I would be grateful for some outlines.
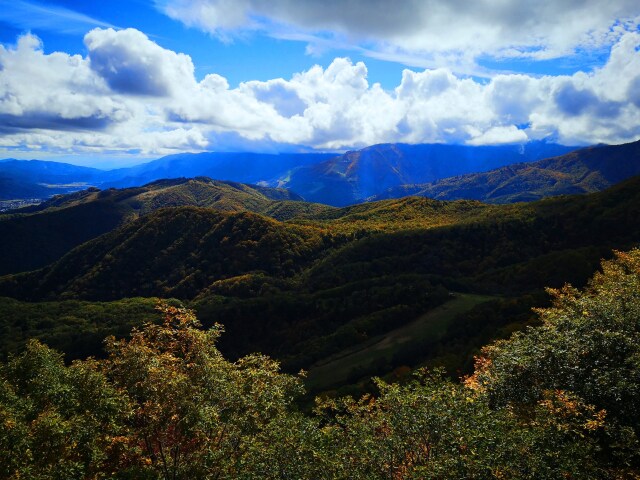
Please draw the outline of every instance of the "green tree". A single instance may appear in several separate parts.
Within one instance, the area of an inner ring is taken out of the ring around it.
[[[640,248],[626,253],[616,252],[614,260],[602,262],[602,271],[595,274],[583,292],[568,285],[558,290],[548,290],[554,299],[552,307],[537,310],[543,325],[515,334],[508,340],[498,342],[483,349],[482,356],[477,360],[476,373],[468,381],[486,394],[487,402],[494,408],[516,408],[527,414],[532,406],[548,401],[550,397],[561,398],[566,396],[586,408],[591,408],[603,421],[604,431],[598,435],[601,461],[621,470],[639,471],[639,454],[638,435],[640,431]],[[593,426],[592,420],[584,419],[586,427]]]
[[[116,454],[114,442],[124,431],[124,420],[128,412],[126,400],[108,381],[95,361],[74,362],[70,367],[65,367],[61,355],[36,341],[30,341],[25,352],[0,367],[0,478],[59,479],[85,479],[104,478]]]

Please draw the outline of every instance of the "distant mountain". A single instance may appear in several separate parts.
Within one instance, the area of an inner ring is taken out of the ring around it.
[[[284,189],[251,186],[239,183],[215,181],[208,178],[200,177],[193,179],[178,179],[157,181],[138,188],[100,190],[95,188],[53,198],[39,205],[16,210],[11,214],[0,215],[0,235],[3,247],[0,251],[0,274],[30,270],[41,267],[59,258],[74,247],[111,230],[122,224],[161,208],[185,206],[209,207],[228,212],[254,211],[280,219],[285,219],[300,215],[327,211],[332,207],[302,202],[300,197]]]
[[[418,185],[405,185],[392,188],[369,199],[376,200],[414,195],[443,200],[472,199],[493,203],[506,203],[537,200],[545,197],[566,194],[582,194],[603,190],[617,183],[640,173],[640,141],[621,145],[602,145],[585,148],[564,155],[535,162],[512,165],[481,173],[469,174]]]
[[[189,153],[166,156],[157,160],[127,168],[116,169],[108,171],[56,162],[36,160],[20,160],[10,159],[0,160],[0,200],[35,198],[47,199],[54,195],[77,191],[93,186],[104,189],[110,187],[121,188],[141,186],[160,179],[191,178],[200,176],[251,184],[268,184],[275,185],[277,179],[285,177],[294,169],[298,167],[321,162],[336,155],[329,153],[302,153],[280,154],[207,152],[196,154]]]
[[[541,142],[531,142],[525,145],[475,146],[432,144],[415,145],[399,144],[386,144],[376,145],[356,151],[351,151],[317,164],[300,167],[281,179],[277,185],[293,190],[303,196],[305,200],[337,206],[345,206],[361,202],[390,188],[402,185],[428,182],[461,174],[480,172],[515,163],[533,161],[566,153],[576,148]]]
[[[5,200],[27,198],[47,198],[53,195],[75,191],[100,182],[105,172],[101,170],[56,162],[33,160],[23,160],[7,159],[0,161],[0,200]]]
[[[394,144],[377,145],[341,155],[333,153],[297,153],[279,154],[212,152],[194,154],[188,153],[167,156],[141,165],[107,171],[52,162],[7,160],[0,162],[0,199],[33,198],[47,198],[54,194],[80,190],[88,186],[124,188],[144,185],[160,179],[189,178],[201,176],[250,184],[258,184],[291,189],[309,201],[341,206],[357,203],[397,185],[423,183],[455,175],[488,170],[505,165],[525,161],[531,161],[568,152],[573,148],[540,142],[532,142],[525,145],[482,147],[447,145],[416,145]]]
[[[156,180],[163,179],[204,176],[219,179],[252,184],[267,183],[274,184],[276,179],[287,176],[293,169],[303,166],[318,163],[335,156],[335,154],[319,153],[301,153],[279,154],[218,152],[207,152],[195,154],[189,153],[166,156],[154,161],[128,168],[107,171],[103,178],[102,186],[108,186],[120,188],[143,185]]]

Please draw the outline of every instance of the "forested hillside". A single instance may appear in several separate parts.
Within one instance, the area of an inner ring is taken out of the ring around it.
[[[301,378],[280,373],[277,362],[256,354],[231,362],[223,358],[216,346],[221,329],[202,330],[191,312],[160,303],[158,322],[134,331],[129,340],[106,339],[108,358],[64,364],[60,354],[33,340],[24,352],[0,364],[0,449],[12,455],[0,455],[0,471],[5,478],[117,478],[208,479],[269,478],[368,479],[408,478],[613,479],[635,478],[640,472],[638,452],[639,370],[640,250],[636,249],[606,262],[583,291],[570,287],[552,291],[553,306],[537,310],[541,325],[486,347],[476,361],[476,371],[461,383],[443,378],[438,370],[421,370],[405,385],[376,381],[377,394],[356,399],[319,399],[313,414],[301,414],[294,401],[303,392]]]
[[[3,248],[0,254],[0,274],[13,273],[40,268],[58,259],[74,247],[141,216],[152,212],[160,208],[186,206],[208,207],[227,212],[250,211],[259,212],[274,218],[285,219],[298,215],[328,211],[331,207],[303,202],[299,196],[283,189],[270,188],[218,181],[201,177],[193,179],[179,179],[158,181],[141,187],[103,190],[93,188],[67,195],[58,196],[38,205],[13,211],[0,216],[0,234],[3,239]]]
[[[451,375],[470,370],[472,354],[490,339],[504,337],[532,322],[530,307],[544,302],[543,287],[561,287],[567,280],[582,287],[602,257],[610,257],[612,249],[630,249],[640,240],[640,179],[635,178],[603,192],[584,196],[561,197],[532,203],[494,206],[468,201],[442,202],[421,198],[392,200],[302,214],[284,222],[249,212],[227,213],[203,207],[167,207],[140,217],[67,253],[63,258],[40,270],[0,277],[0,294],[20,301],[5,302],[6,319],[31,307],[20,302],[75,300],[106,302],[133,297],[175,297],[195,309],[206,328],[220,322],[227,331],[219,346],[232,360],[258,350],[280,359],[288,372],[310,368],[309,384],[318,390],[345,386],[345,378],[367,390],[366,379],[372,374],[388,374],[397,368],[425,363],[445,365]],[[95,336],[113,333],[80,309],[66,314],[81,318],[76,334],[64,329],[57,333],[55,343],[79,358],[84,353],[104,354],[93,341],[93,351],[82,345],[84,330]],[[33,323],[17,338],[8,319],[4,337],[14,352],[28,336],[47,338],[62,320],[63,314],[49,313],[50,322]],[[321,379],[324,365],[335,365],[341,371],[334,379]],[[409,342],[402,340],[401,329],[411,332]]]

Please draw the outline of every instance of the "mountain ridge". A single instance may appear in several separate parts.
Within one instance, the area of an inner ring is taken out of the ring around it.
[[[582,194],[600,191],[628,178],[640,174],[640,141],[617,145],[601,145],[583,148],[563,155],[532,162],[515,164],[484,172],[458,176],[419,185],[408,185],[396,187],[381,194],[368,198],[372,201],[409,195],[424,196],[441,200],[470,199],[493,203],[506,203],[537,200],[544,197],[567,194]]]
[[[41,197],[46,199],[54,194],[71,192],[92,186],[102,188],[123,188],[141,186],[160,179],[205,176],[222,180],[276,187],[285,187],[303,196],[307,201],[341,206],[359,202],[390,187],[408,183],[419,183],[460,173],[484,170],[523,160],[536,160],[545,156],[569,151],[574,148],[540,142],[531,142],[523,145],[475,146],[432,144],[380,144],[341,153],[283,153],[277,154],[242,152],[209,152],[174,154],[131,167],[108,170],[95,169],[62,163],[37,160],[0,160],[0,200]]]
[[[490,170],[497,167],[525,161],[532,161],[572,150],[576,147],[568,147],[542,142],[532,142],[524,145],[476,146],[433,144],[379,144],[348,152],[314,165],[299,167],[286,178],[279,180],[276,185],[288,188],[302,195],[308,201],[318,202],[340,207],[361,202],[374,195],[382,193],[388,188],[409,183],[418,183],[445,178],[460,174]]]
[[[192,179],[177,179],[156,181],[141,187],[101,190],[93,188],[53,198],[39,205],[24,208],[0,215],[0,236],[3,240],[3,248],[0,252],[0,274],[13,273],[39,268],[57,259],[76,246],[141,216],[148,214],[160,208],[186,206],[207,207],[229,212],[256,211],[275,218],[284,219],[298,215],[328,210],[332,207],[302,202],[300,197],[286,190],[267,187],[252,186],[235,182],[223,182],[202,177]]]

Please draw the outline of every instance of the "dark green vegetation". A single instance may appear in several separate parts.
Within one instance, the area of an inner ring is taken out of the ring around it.
[[[377,396],[319,401],[313,415],[299,413],[293,400],[302,393],[301,379],[278,372],[278,365],[267,357],[252,354],[233,362],[226,361],[216,347],[220,329],[201,330],[191,312],[160,304],[162,324],[148,324],[126,340],[107,339],[107,359],[78,361],[66,367],[60,355],[34,340],[23,353],[0,365],[0,474],[3,478],[58,479],[252,479],[256,478],[345,479],[584,479],[633,479],[640,474],[639,442],[640,334],[640,250],[636,249],[607,261],[582,292],[569,286],[552,292],[553,306],[537,310],[541,325],[484,348],[477,360],[474,374],[461,383],[443,378],[438,371],[421,371],[403,386],[376,380]]]
[[[0,343],[2,347],[1,358],[6,359],[7,355],[20,352],[29,339],[36,339],[57,350],[64,351],[67,358],[71,360],[86,357],[101,352],[104,339],[109,335],[126,336],[132,328],[153,320],[157,317],[154,310],[158,300],[154,298],[131,298],[110,302],[92,302],[72,300],[65,301],[30,303],[8,298],[0,298]]]
[[[412,364],[410,354],[414,355],[418,352],[426,352],[434,346],[438,345],[456,319],[468,312],[478,305],[489,301],[493,297],[458,293],[439,306],[430,310],[409,323],[384,334],[375,336],[359,344],[322,359],[310,367],[310,373],[306,382],[308,388],[314,391],[337,385],[350,383],[372,373],[384,374],[389,370],[389,366],[403,362]]]
[[[628,144],[608,146],[595,146],[575,151],[564,155],[535,162],[511,165],[482,173],[474,173],[435,181],[419,185],[402,185],[388,190],[373,199],[396,198],[409,195],[416,195],[443,200],[474,199],[491,203],[507,203],[536,200],[550,196],[566,194],[581,194],[601,191],[621,181],[640,174],[640,141]]]
[[[283,367],[291,373],[365,347],[377,336],[391,337],[440,305],[455,302],[449,292],[483,294],[497,297],[436,321],[425,330],[431,333],[368,362],[342,366],[339,377],[354,382],[362,379],[362,389],[369,374],[383,374],[404,366],[444,364],[451,374],[471,371],[470,358],[486,341],[507,336],[532,321],[529,310],[545,298],[539,296],[544,286],[561,287],[567,281],[582,286],[612,249],[631,249],[640,239],[640,177],[593,195],[557,197],[527,204],[487,205],[474,201],[442,202],[423,198],[396,199],[338,209],[291,202],[301,213],[283,222],[253,212],[225,212],[201,207],[166,207],[141,216],[74,249],[46,268],[0,278],[0,295],[25,301],[88,300],[106,302],[132,297],[174,297],[194,308],[206,328],[220,322],[227,332],[219,345],[225,354],[234,359],[258,350],[283,361]],[[172,183],[156,190],[164,194],[208,187],[205,181]],[[77,336],[59,340],[69,351],[88,351],[79,345],[81,331],[95,322],[87,317]],[[129,207],[129,213],[142,211],[148,191],[124,198],[117,205],[128,205],[126,198],[136,199],[138,210]],[[262,199],[261,194],[244,191],[248,186],[221,185],[250,198],[245,201]],[[84,193],[82,195],[116,197],[136,189]],[[221,194],[216,205],[237,205]],[[71,208],[49,207],[53,213]],[[281,200],[266,200],[271,208]],[[80,206],[96,203],[78,200]],[[324,389],[329,382],[317,382]]]
[[[528,203],[490,205],[470,200],[450,202],[411,197],[339,208],[307,203],[288,191],[199,178],[160,181],[138,188],[81,191],[0,217],[5,271],[21,272],[0,277],[0,412],[0,478],[634,478],[638,473],[636,397],[638,385],[639,250],[608,261],[583,292],[568,288],[554,292],[555,304],[534,317],[530,307],[550,305],[544,287],[562,288],[567,280],[581,289],[612,250],[628,250],[640,243],[640,176],[594,194],[555,197]],[[606,180],[605,167],[577,152],[574,171],[590,167],[584,184]],[[314,415],[306,411],[318,391],[324,399]],[[410,375],[422,366],[443,368],[441,373]],[[162,319],[152,312],[158,298],[174,298],[162,306]],[[343,396],[365,392],[375,395],[356,402]],[[33,338],[65,353],[67,362]],[[278,372],[292,373],[310,370],[305,380]],[[204,329],[194,319],[181,305],[194,309]],[[452,379],[472,373],[464,385]],[[480,355],[474,374],[473,355]]]
[[[299,214],[323,212],[332,207],[300,202],[300,197],[285,190],[252,186],[230,182],[215,181],[207,178],[160,181],[137,188],[101,190],[93,188],[72,194],[53,198],[39,205],[18,210],[0,216],[0,236],[3,248],[0,252],[0,274],[12,273],[40,268],[58,259],[72,248],[143,215],[164,207],[187,206],[211,207],[221,211],[253,211],[280,219],[285,219]]]

